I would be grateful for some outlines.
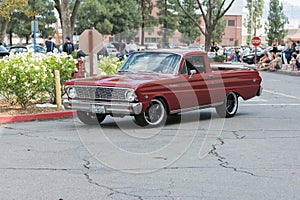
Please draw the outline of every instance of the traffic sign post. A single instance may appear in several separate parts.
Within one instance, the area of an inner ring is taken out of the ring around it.
[[[94,62],[94,54],[98,54],[96,53],[99,52],[103,46],[103,38],[102,36],[97,30],[93,29],[91,30],[85,30],[79,37],[79,47],[84,53],[89,54],[89,60],[90,68],[89,72],[90,76],[93,76],[94,74],[94,64],[96,69],[97,69],[97,62]]]
[[[254,61],[255,65],[257,61],[257,54],[256,56],[257,52],[257,48],[261,43],[261,39],[258,37],[253,37],[251,40],[252,45],[255,47],[255,56]]]

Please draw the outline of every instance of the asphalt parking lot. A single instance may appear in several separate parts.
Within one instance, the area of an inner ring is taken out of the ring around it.
[[[300,93],[297,88],[300,83],[299,78],[262,71],[264,92],[262,96],[245,102],[241,101],[237,115],[233,118],[224,120],[219,118],[213,109],[189,112],[170,119],[165,127],[152,129],[139,128],[133,123],[131,118],[108,118],[104,121],[102,126],[88,126],[83,124],[76,118],[70,118],[51,120],[4,124],[0,125],[0,185],[0,195],[1,199],[150,199],[285,199],[299,199],[300,183],[300,159],[299,155],[300,145]]]

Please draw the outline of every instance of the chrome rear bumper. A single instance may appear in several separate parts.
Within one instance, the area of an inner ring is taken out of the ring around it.
[[[263,91],[263,87],[262,89],[261,85],[256,95],[259,96],[261,96]]]

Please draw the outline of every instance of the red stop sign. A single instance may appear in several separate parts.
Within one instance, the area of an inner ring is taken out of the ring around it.
[[[259,46],[261,43],[261,39],[258,37],[253,37],[251,40],[252,45],[255,46]]]

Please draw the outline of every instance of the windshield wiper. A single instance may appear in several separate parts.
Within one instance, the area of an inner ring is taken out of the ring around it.
[[[129,70],[120,70],[117,72],[130,72],[135,73],[133,71]]]

